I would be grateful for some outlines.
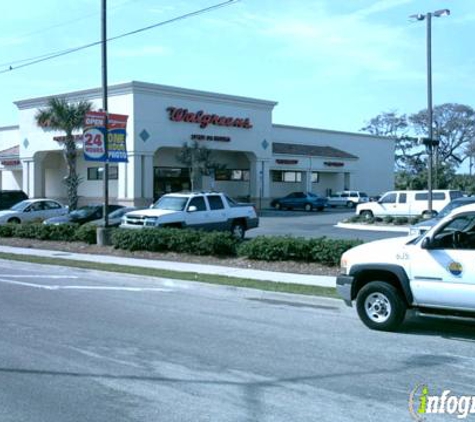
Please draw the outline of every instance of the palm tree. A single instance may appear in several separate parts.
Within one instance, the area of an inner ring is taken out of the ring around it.
[[[67,189],[67,193],[70,210],[74,210],[77,208],[78,198],[77,190],[80,182],[80,178],[77,173],[76,165],[77,157],[77,152],[76,143],[73,135],[73,131],[81,129],[84,124],[85,114],[92,109],[92,103],[85,101],[81,101],[77,103],[68,103],[66,99],[53,97],[48,102],[46,108],[39,109],[35,115],[36,123],[41,127],[65,132],[66,136],[63,145],[63,155],[67,166],[68,172],[67,176],[63,179]]]

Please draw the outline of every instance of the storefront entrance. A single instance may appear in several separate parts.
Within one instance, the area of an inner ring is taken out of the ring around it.
[[[166,193],[182,191],[191,189],[189,170],[185,168],[158,167],[154,167],[154,201]]]

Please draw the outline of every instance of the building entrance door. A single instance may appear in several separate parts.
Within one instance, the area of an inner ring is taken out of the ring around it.
[[[176,192],[186,190],[190,190],[191,186],[190,179],[189,170],[185,168],[157,167],[154,167],[154,201],[166,193]]]

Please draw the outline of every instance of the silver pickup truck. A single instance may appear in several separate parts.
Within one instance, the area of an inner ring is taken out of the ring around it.
[[[209,230],[230,231],[238,238],[243,238],[247,230],[258,227],[259,220],[253,204],[242,204],[236,202],[222,193],[216,192],[193,192],[191,193],[174,193],[164,195],[148,209],[134,211],[126,214],[122,219],[121,228],[139,229],[146,227],[167,227],[192,228]]]

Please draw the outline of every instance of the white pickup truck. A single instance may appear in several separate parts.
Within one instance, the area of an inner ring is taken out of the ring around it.
[[[341,260],[342,274],[337,277],[337,291],[349,306],[356,300],[356,309],[361,320],[370,328],[380,330],[394,330],[403,322],[407,309],[411,308],[423,313],[475,317],[475,203],[456,208],[427,232],[420,236],[387,239],[364,244],[351,249],[343,254]]]
[[[120,227],[125,228],[138,229],[146,227],[167,227],[192,228],[209,230],[230,231],[238,238],[243,238],[246,231],[258,226],[259,220],[254,206],[250,204],[242,204],[236,202],[222,193],[216,192],[195,192],[191,193],[174,193],[164,195],[148,209],[134,211],[126,214],[123,218]]]

